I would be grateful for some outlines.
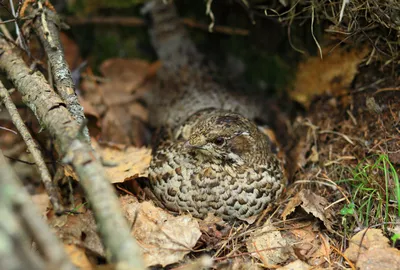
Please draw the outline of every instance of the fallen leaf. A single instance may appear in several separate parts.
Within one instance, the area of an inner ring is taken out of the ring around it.
[[[278,270],[308,270],[312,268],[311,266],[304,262],[300,260],[297,260],[277,269]]]
[[[146,144],[147,140],[147,126],[143,123],[147,122],[148,114],[147,108],[140,103],[137,99],[145,100],[144,96],[153,86],[154,80],[150,79],[155,69],[154,65],[150,65],[147,61],[135,59],[120,59],[109,59],[102,63],[101,70],[105,78],[101,78],[101,83],[94,82],[94,76],[88,76],[83,80],[82,87],[84,90],[84,97],[87,102],[94,106],[98,113],[104,115],[101,121],[101,140],[129,145],[142,146]]]
[[[78,95],[79,101],[84,110],[84,113],[88,121],[87,125],[89,129],[91,137],[96,137],[100,132],[100,123],[99,118],[100,120],[100,115],[97,110],[95,106],[93,106],[90,102],[86,101],[83,97],[79,96]]]
[[[338,96],[346,93],[357,72],[358,66],[368,53],[369,49],[354,49],[350,51],[343,49],[335,49],[331,51],[331,48],[326,48],[322,51],[324,56],[322,60],[319,56],[311,57],[299,64],[293,88],[289,92],[290,97],[308,108],[314,97],[323,94],[328,94]]]
[[[128,111],[128,106],[114,106],[108,109],[102,121],[102,127],[101,140],[104,141],[128,145],[132,145],[133,141],[131,137],[132,128],[131,121],[132,123],[132,118]]]
[[[122,145],[115,145],[111,146],[104,145],[98,146],[96,148],[102,157],[106,172],[110,179],[112,183],[119,183],[139,177],[147,177],[148,174],[147,169],[149,166],[151,159],[151,149],[147,148],[125,147]]]
[[[293,212],[297,208],[295,207],[301,206],[306,212],[311,214],[322,221],[329,232],[333,232],[332,225],[332,221],[333,215],[331,209],[325,209],[325,207],[329,205],[329,202],[324,198],[318,195],[307,189],[303,189],[292,198],[287,205],[284,210],[281,216],[285,221],[287,216]]]
[[[348,259],[356,264],[357,269],[366,270],[378,270],[400,269],[400,251],[397,249],[390,246],[389,239],[385,237],[380,229],[368,229],[368,228],[359,232],[350,239],[348,249],[343,253]]]
[[[101,133],[102,140],[122,144],[140,146],[145,145],[146,141],[146,134],[147,128],[144,123],[147,122],[148,116],[148,110],[142,105],[137,102],[132,101],[128,103],[116,106],[112,106],[107,110],[102,122],[102,135]]]
[[[73,244],[64,244],[64,248],[70,260],[74,265],[80,269],[87,270],[89,270],[94,269],[93,265],[92,265],[87,257],[84,249]]]
[[[165,266],[180,261],[186,254],[190,253],[200,237],[201,233],[197,221],[188,215],[183,215],[175,217],[160,208],[156,207],[150,202],[139,203],[135,197],[127,195],[119,198],[124,212],[128,220],[132,225],[132,233],[138,242],[142,249],[144,259],[146,267],[157,265]]]
[[[151,67],[150,63],[144,60],[138,59],[131,59],[113,58],[105,61],[101,64],[100,69],[104,77],[111,79],[115,88],[119,92],[123,92],[130,93],[136,89],[146,81],[148,73],[151,72],[150,67]]]
[[[293,136],[300,138],[293,147],[293,151],[290,151],[289,155],[293,161],[292,164],[288,164],[289,168],[287,169],[294,173],[304,167],[311,162],[319,160],[317,149],[315,145],[316,128],[307,118],[297,117],[293,124]]]
[[[290,225],[291,227],[286,227],[286,232],[283,237],[287,240],[292,247],[298,259],[299,259],[314,267],[319,266],[329,260],[330,255],[331,251],[327,237],[315,231],[314,227],[312,222],[295,222]]]
[[[269,268],[273,267],[286,261],[290,258],[293,252],[286,240],[282,236],[279,230],[271,224],[267,223],[264,226],[258,229],[251,234],[249,239],[246,244],[248,251],[252,253],[250,255],[262,261],[264,265],[264,267]]]
[[[60,35],[60,40],[62,44],[64,51],[64,55],[65,59],[69,66],[70,70],[73,70],[79,66],[79,65],[82,61],[80,54],[79,46],[76,44],[77,43],[65,34],[66,33],[61,32]]]
[[[228,270],[257,270],[266,269],[262,267],[261,267],[259,263],[255,260],[249,260],[244,258],[240,258],[236,257],[238,258],[233,258],[229,260],[229,264],[226,264],[219,268],[218,267],[215,269]]]
[[[74,215],[64,215],[60,216],[52,215],[47,215],[48,219],[49,225],[55,229],[57,235],[63,242],[65,244],[78,245],[76,246],[82,247],[94,254],[104,256],[104,249],[102,245],[101,241],[97,233],[97,229],[95,221],[92,212],[89,210],[85,210],[83,205],[79,210],[80,214]]]
[[[38,194],[35,194],[31,196],[31,198],[33,202],[39,210],[40,213],[42,217],[46,217],[48,209],[50,205],[50,202],[49,197],[47,193],[42,193]]]
[[[203,220],[199,220],[199,226],[202,233],[201,240],[203,242],[207,244],[207,246],[211,246],[216,245],[221,242],[221,241],[225,235],[226,235],[230,232],[231,228],[229,224],[222,220],[222,218],[209,213],[205,219]]]

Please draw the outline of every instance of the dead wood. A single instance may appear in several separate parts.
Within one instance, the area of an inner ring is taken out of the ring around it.
[[[12,121],[15,126],[18,130],[23,139],[27,146],[34,160],[40,174],[42,182],[44,186],[56,213],[61,213],[63,209],[60,199],[59,193],[54,184],[51,177],[46,165],[39,147],[29,132],[24,122],[19,114],[17,109],[12,100],[7,90],[0,81],[0,101],[2,100],[10,115]]]
[[[40,0],[39,3],[39,9],[31,11],[37,15],[35,15],[33,21],[34,30],[44,48],[46,54],[51,68],[51,73],[55,84],[55,88],[65,103],[69,111],[77,122],[81,125],[85,122],[85,118],[82,106],[80,104],[77,96],[75,93],[75,88],[69,68],[64,56],[64,51],[60,41],[59,30],[62,26],[62,24],[56,13],[46,7],[40,7]],[[85,125],[83,128],[83,134],[88,143],[90,141],[89,131]]]
[[[0,269],[56,269],[69,270],[76,269],[69,260],[61,244],[55,236],[50,232],[49,228],[45,222],[40,216],[36,208],[32,205],[32,201],[17,177],[15,173],[7,163],[1,151],[0,152],[0,220],[0,241],[2,246],[7,248],[0,248]],[[32,248],[32,239],[35,243],[39,253],[35,252]]]
[[[142,269],[143,264],[138,246],[131,236],[129,227],[121,211],[119,203],[112,187],[106,175],[98,155],[82,135],[82,126],[71,115],[63,101],[53,90],[40,72],[32,72],[18,54],[13,51],[13,47],[4,39],[0,39],[0,48],[1,52],[0,63],[0,70],[4,71],[22,96],[22,100],[34,113],[39,121],[40,125],[52,135],[59,146],[59,155],[64,157],[63,161],[72,165],[79,178],[93,209],[103,242],[107,250],[108,259],[117,264],[117,269]]]

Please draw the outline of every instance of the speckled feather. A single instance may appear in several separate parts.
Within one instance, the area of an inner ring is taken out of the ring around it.
[[[176,140],[168,140],[158,148],[151,162],[149,176],[154,193],[168,209],[180,212],[190,212],[194,217],[202,218],[206,217],[208,213],[220,216],[225,220],[244,219],[259,213],[264,209],[268,203],[274,202],[283,189],[283,175],[279,162],[271,152],[267,139],[253,123],[239,114],[220,110],[208,110],[194,115],[179,129],[175,133]],[[216,138],[225,138],[224,146],[215,145]]]

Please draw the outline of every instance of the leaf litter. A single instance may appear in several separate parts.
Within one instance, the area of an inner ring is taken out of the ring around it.
[[[123,210],[132,228],[132,234],[136,239],[142,249],[144,259],[146,266],[160,265],[164,266],[178,262],[187,254],[191,252],[196,244],[201,235],[199,224],[195,219],[188,215],[182,215],[175,217],[166,211],[154,206],[152,203],[147,201],[140,203],[133,196],[123,196],[120,199]]]
[[[186,215],[175,217],[148,202],[139,203],[133,196],[124,196],[120,199],[127,218],[132,225],[132,233],[143,249],[147,265],[166,265],[183,262],[182,269],[196,269],[213,264],[221,269],[259,269],[261,265],[266,268],[287,264],[277,269],[315,269],[332,268],[333,246],[339,242],[330,233],[337,229],[339,218],[334,219],[333,207],[328,207],[338,196],[314,186],[312,190],[307,188],[297,192],[290,188],[288,193],[295,194],[284,210],[282,204],[279,209],[284,225],[276,218],[258,226],[255,224],[247,228],[226,226],[219,220],[212,220],[207,224]],[[336,160],[332,164],[343,164],[340,156],[354,156],[359,159],[359,141],[352,145],[340,135],[322,134],[316,131],[335,129],[338,133],[360,138],[367,137],[375,138],[374,144],[379,145],[383,139],[367,128],[371,121],[366,120],[365,114],[373,115],[384,120],[384,125],[398,121],[399,117],[396,113],[391,113],[393,121],[389,121],[387,115],[388,107],[382,106],[382,99],[378,97],[374,101],[382,111],[370,110],[368,106],[360,111],[350,110],[351,117],[342,121],[339,126],[335,121],[342,96],[349,93],[350,86],[358,72],[357,66],[366,54],[363,50],[335,51],[322,60],[311,57],[300,65],[295,86],[290,94],[291,98],[309,109],[309,123],[306,140],[295,154],[300,162],[295,179],[320,180],[331,175],[325,171],[314,173],[310,168]],[[147,109],[137,100],[143,97],[151,86],[151,79],[159,63],[153,65],[141,60],[111,59],[103,63],[101,70],[105,78],[97,81],[93,77],[84,79],[83,99],[86,115],[92,115],[100,131],[97,139],[108,142],[100,146],[104,162],[113,184],[129,180],[146,176],[146,170],[151,158],[149,149],[139,147],[145,143],[143,125],[147,120]],[[91,212],[83,206],[78,209],[80,214],[57,217],[48,211],[45,196],[36,196],[32,199],[40,205],[43,213],[47,215],[50,224],[54,227],[76,265],[82,267],[90,267],[88,252],[102,257],[104,253]],[[343,255],[361,269],[395,269],[400,265],[398,249],[390,246],[388,238],[378,229],[369,228],[359,232],[348,241],[350,245]],[[228,243],[224,251],[208,261],[202,257],[191,261],[186,254],[197,256],[193,251],[203,248],[213,250],[223,241]],[[396,164],[398,140],[389,145],[390,155]],[[294,219],[304,216],[299,209],[309,213],[306,221]],[[315,102],[320,96],[329,96],[331,100]],[[350,97],[344,103],[354,105],[354,100]],[[317,114],[329,110],[330,117]],[[329,144],[341,149],[326,150]],[[317,225],[322,221],[327,231]],[[348,165],[354,159],[343,159]],[[133,124],[137,118],[140,124]],[[343,139],[338,144],[338,137]]]
[[[363,270],[394,269],[400,269],[400,251],[396,248],[390,246],[388,238],[384,236],[381,229],[368,228],[359,232],[352,237],[349,242],[349,246],[344,254],[348,259],[356,264],[357,269]]]

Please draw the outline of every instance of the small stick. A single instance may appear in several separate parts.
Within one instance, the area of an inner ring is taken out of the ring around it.
[[[69,111],[77,122],[82,126],[86,119],[83,109],[79,102],[78,97],[75,92],[75,87],[72,76],[65,58],[63,48],[60,39],[59,31],[62,26],[62,24],[57,14],[39,1],[39,9],[36,11],[32,9],[31,14],[37,14],[33,20],[33,28],[43,47],[47,56],[51,72],[55,87],[66,105]],[[83,136],[87,143],[90,143],[90,138],[88,128],[84,125],[83,132]]]
[[[71,25],[94,24],[99,24],[114,25],[116,24],[124,26],[139,27],[146,26],[145,22],[142,18],[134,17],[119,17],[115,16],[105,17],[98,17],[67,17],[66,19],[67,23]],[[227,26],[215,25],[213,27],[213,32],[229,35],[249,36],[249,30],[241,28],[232,28]],[[195,21],[189,18],[184,18],[180,20],[188,27],[202,30],[209,31],[209,26]]]
[[[8,164],[0,149],[0,211],[1,215],[0,224],[0,237],[2,246],[7,248],[0,249],[0,267],[3,269],[53,269],[72,270],[77,268],[70,262],[62,246],[58,240],[51,232],[48,226],[42,218],[22,185],[12,169]],[[39,249],[39,253],[33,252],[31,245],[31,237]]]
[[[38,146],[29,132],[23,121],[20,116],[17,109],[10,96],[7,90],[0,81],[0,97],[2,101],[7,109],[10,115],[12,121],[17,129],[21,135],[34,159],[41,177],[44,186],[56,213],[63,213],[63,208],[60,202],[59,194],[53,182],[42,155],[40,150]]]
[[[0,38],[0,49],[2,53],[0,57],[0,70],[6,73],[22,97],[22,101],[33,111],[41,126],[45,128],[54,138],[59,147],[58,153],[71,163],[85,191],[94,213],[98,225],[98,229],[107,250],[106,254],[108,259],[116,265],[116,269],[144,269],[140,248],[130,234],[130,229],[120,207],[119,201],[102,165],[100,157],[79,133],[81,126],[72,116],[61,99],[53,90],[40,72],[32,72],[20,56],[13,50],[13,46],[4,39]]]

